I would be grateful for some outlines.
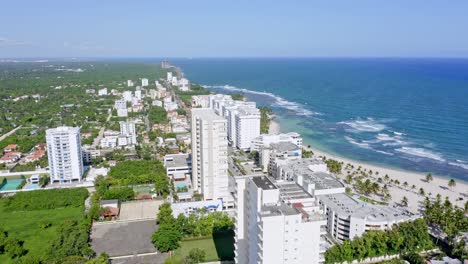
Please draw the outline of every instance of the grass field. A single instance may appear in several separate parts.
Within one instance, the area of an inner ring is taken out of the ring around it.
[[[69,219],[79,220],[83,219],[84,207],[70,207],[57,209],[47,210],[22,211],[4,212],[3,200],[0,200],[0,226],[8,232],[10,236],[25,241],[24,246],[28,251],[27,255],[44,256],[48,250],[51,242],[58,236],[57,229],[60,223]],[[5,254],[0,255],[0,263],[4,264],[12,263],[12,260]],[[46,222],[51,223],[51,227],[45,229],[41,228],[41,224]]]
[[[206,254],[206,258],[205,261],[230,260],[234,259],[234,239],[232,234],[224,234],[226,235],[221,235],[214,238],[208,238],[192,240],[185,240],[181,242],[181,247],[174,252],[174,257],[179,260],[181,260],[186,257],[192,248],[198,248],[204,250]]]

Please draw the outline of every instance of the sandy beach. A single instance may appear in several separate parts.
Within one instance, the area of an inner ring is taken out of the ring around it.
[[[309,149],[307,146],[307,142],[304,142],[304,148],[314,151],[314,157],[319,157],[324,156],[329,159],[334,159],[344,163],[343,170],[342,175],[338,175],[342,180],[348,172],[344,168],[348,163],[352,165],[356,168],[360,166],[368,171],[372,170],[374,174],[370,179],[376,182],[379,177],[383,178],[387,174],[391,179],[400,181],[399,185],[387,183],[387,185],[391,198],[390,204],[399,204],[402,199],[406,196],[408,200],[408,209],[413,212],[417,213],[425,197],[419,194],[420,188],[423,188],[426,195],[434,199],[438,193],[443,198],[448,197],[452,203],[462,208],[468,199],[468,184],[455,179],[457,185],[449,189],[448,184],[449,178],[433,175],[433,180],[426,183],[425,174],[383,167],[365,163],[329,154],[314,148],[313,144]],[[270,124],[270,133],[274,134],[281,132],[280,124],[273,119]],[[369,196],[376,200],[382,201],[381,197],[374,195]],[[404,181],[408,183],[407,187],[403,186]],[[376,171],[379,175],[374,175]],[[414,184],[415,188],[411,188]]]

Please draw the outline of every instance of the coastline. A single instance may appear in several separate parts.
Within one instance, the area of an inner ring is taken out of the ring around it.
[[[391,179],[400,181],[400,185],[391,184],[387,184],[391,199],[390,204],[394,205],[399,203],[405,196],[408,200],[408,209],[414,213],[418,213],[423,201],[426,197],[419,194],[419,189],[423,188],[426,195],[435,198],[437,194],[441,195],[443,200],[447,197],[456,206],[463,208],[464,204],[468,198],[468,183],[456,179],[456,186],[449,188],[448,185],[449,178],[437,175],[432,175],[434,179],[430,182],[426,182],[425,178],[425,174],[380,166],[358,161],[332,154],[316,149],[313,145],[309,148],[305,142],[303,148],[314,152],[314,157],[324,157],[336,160],[344,163],[342,176],[338,176],[343,180],[346,174],[344,168],[348,163],[352,165],[356,168],[360,166],[365,169],[379,172],[379,175],[370,176],[375,182],[379,177],[383,177],[387,174]],[[281,124],[273,118],[270,123],[270,134],[275,134],[288,131],[281,131]],[[383,201],[375,195],[369,195],[373,199]],[[408,183],[408,187],[403,186],[404,181]],[[410,188],[414,185],[416,186],[414,189]],[[460,197],[464,199],[459,200]]]

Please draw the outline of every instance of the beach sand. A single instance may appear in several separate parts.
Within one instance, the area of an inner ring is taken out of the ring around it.
[[[425,174],[378,166],[333,155],[326,153],[315,148],[311,144],[311,148],[307,148],[307,143],[304,143],[304,148],[313,151],[315,157],[325,156],[327,158],[337,160],[344,163],[342,175],[338,175],[342,180],[347,173],[344,169],[347,163],[351,164],[356,168],[360,166],[364,169],[372,170],[375,174],[370,178],[376,181],[379,177],[383,178],[387,174],[391,179],[400,181],[400,185],[391,184],[387,184],[388,189],[392,198],[389,202],[391,205],[400,203],[405,195],[408,200],[408,209],[415,213],[419,212],[425,198],[424,196],[419,195],[419,189],[423,188],[427,197],[435,198],[437,194],[441,194],[442,198],[448,197],[453,204],[463,208],[464,204],[468,199],[468,183],[455,179],[456,183],[455,187],[449,188],[448,185],[449,178],[433,175],[433,180],[427,183],[425,179]],[[280,124],[273,119],[270,124],[270,134],[281,133]],[[370,195],[371,198],[381,201],[381,198],[375,195]],[[404,182],[408,182],[408,187],[403,187]],[[412,189],[412,184],[417,187]],[[377,171],[380,175],[375,175]]]

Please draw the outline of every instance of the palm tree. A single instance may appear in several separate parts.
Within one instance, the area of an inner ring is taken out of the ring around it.
[[[431,173],[428,173],[426,176],[426,181],[429,182],[433,180],[433,177]]]
[[[408,186],[408,182],[405,181],[403,184],[403,185],[406,189]]]
[[[349,173],[346,177],[346,181],[349,185],[350,183],[351,185],[353,178]]]
[[[456,186],[456,183],[454,179],[450,179],[448,183],[448,185],[451,189]]]
[[[416,185],[413,184],[411,187],[413,190],[416,188]]]
[[[401,205],[405,207],[409,206],[408,205],[408,198],[405,196],[404,196],[401,201]]]
[[[419,194],[422,196],[426,195],[425,194],[425,192],[423,188],[420,188],[419,190]]]
[[[387,183],[388,182],[390,178],[389,177],[387,173],[384,177],[384,179]]]
[[[391,194],[387,193],[385,193],[384,198],[385,201],[387,201],[391,200],[392,197]]]

